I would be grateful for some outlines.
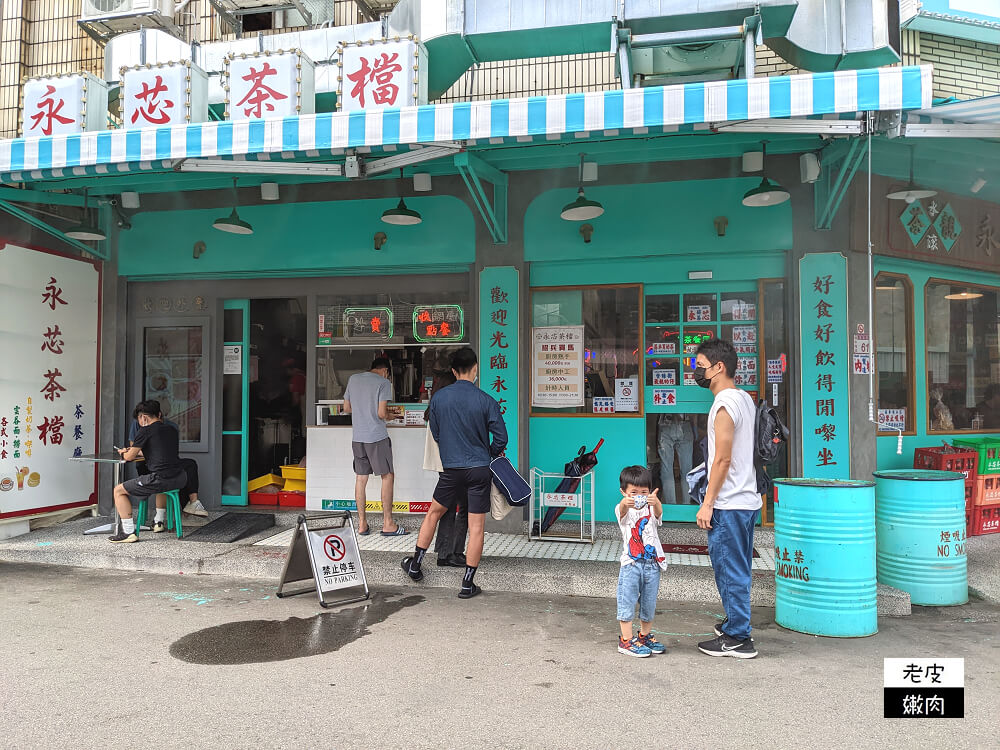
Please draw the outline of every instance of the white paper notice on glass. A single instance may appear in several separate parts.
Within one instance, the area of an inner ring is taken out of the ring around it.
[[[585,402],[584,371],[584,326],[551,326],[532,328],[532,388],[531,405],[538,407],[562,408],[583,406]]]
[[[242,374],[242,345],[224,345],[223,375],[238,375]]]
[[[639,409],[639,393],[638,380],[635,378],[624,378],[622,379],[615,379],[615,408],[616,412],[637,412]]]

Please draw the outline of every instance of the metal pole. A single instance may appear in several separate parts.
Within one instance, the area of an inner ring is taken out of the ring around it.
[[[741,40],[747,32],[746,25],[735,26],[657,33],[633,36],[630,43],[633,48],[674,45],[732,40]]]

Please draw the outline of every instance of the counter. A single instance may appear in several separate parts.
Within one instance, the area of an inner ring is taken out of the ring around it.
[[[339,426],[311,426],[307,428],[306,510],[355,510],[354,496],[355,476],[353,469],[352,427]],[[438,478],[437,472],[423,470],[423,464],[426,428],[422,426],[389,426],[388,430],[393,449],[393,462],[395,478],[393,512],[427,513]],[[366,510],[380,512],[381,479],[374,475],[368,482]]]

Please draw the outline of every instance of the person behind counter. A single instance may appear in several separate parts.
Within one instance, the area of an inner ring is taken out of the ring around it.
[[[392,448],[386,424],[390,417],[388,405],[394,395],[391,380],[391,363],[386,357],[375,357],[369,371],[355,374],[350,377],[344,395],[344,411],[352,415],[352,439],[353,465],[356,476],[355,497],[359,521],[359,536],[371,533],[366,517],[366,491],[369,475],[378,474],[381,479],[381,501],[383,516],[382,536],[401,536],[408,532],[394,521],[392,515],[394,480]]]
[[[456,508],[448,510],[438,524],[435,542],[435,549],[438,567],[466,567],[467,561],[464,553],[468,528],[468,498],[464,497],[459,500]],[[450,371],[436,373],[431,399],[443,388],[456,382],[455,375]],[[426,422],[429,418],[429,411],[425,409],[424,416]]]
[[[140,427],[130,447],[117,449],[124,461],[136,461],[142,454],[148,473],[126,481],[114,487],[114,503],[121,519],[121,530],[108,538],[111,543],[132,543],[137,541],[131,503],[131,497],[143,498],[156,495],[156,507],[153,531],[164,531],[166,518],[166,497],[160,493],[182,489],[188,481],[179,459],[179,432],[164,423],[160,414],[160,405],[156,400],[141,401],[136,407],[133,415]]]
[[[498,402],[475,385],[478,375],[478,360],[472,348],[464,347],[452,354],[451,368],[457,380],[455,384],[443,389],[428,405],[430,429],[439,445],[443,469],[433,495],[431,506],[422,523],[413,556],[401,560],[401,568],[415,582],[423,579],[421,565],[438,523],[448,510],[456,508],[463,497],[467,497],[470,531],[465,572],[458,598],[469,599],[482,592],[473,580],[483,551],[485,518],[491,507],[492,475],[490,469],[491,459],[501,455],[509,439]]]

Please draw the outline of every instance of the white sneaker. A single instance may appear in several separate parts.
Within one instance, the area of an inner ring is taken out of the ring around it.
[[[208,513],[200,501],[189,501],[182,510],[182,513],[196,516],[207,517]]]

